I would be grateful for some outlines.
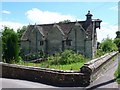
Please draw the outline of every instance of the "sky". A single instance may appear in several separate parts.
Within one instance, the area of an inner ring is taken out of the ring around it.
[[[0,5],[2,8],[0,11],[0,15],[2,15],[0,18],[0,30],[2,30],[3,26],[8,26],[16,31],[17,31],[18,28],[20,28],[25,25],[34,24],[41,24],[56,23],[60,21],[67,20],[67,19],[73,21],[82,21],[86,20],[86,16],[85,16],[88,12],[89,9],[93,15],[92,19],[101,19],[102,21],[101,25],[101,29],[97,29],[98,41],[100,42],[105,38],[109,37],[113,39],[114,37],[115,39],[116,35],[115,33],[118,29],[118,2],[1,2]]]

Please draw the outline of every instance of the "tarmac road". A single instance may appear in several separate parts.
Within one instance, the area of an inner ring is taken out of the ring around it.
[[[2,83],[0,87],[5,88],[56,88],[53,86],[47,85],[35,82],[28,81],[15,79],[12,79],[0,78],[0,81],[3,81],[0,83]]]

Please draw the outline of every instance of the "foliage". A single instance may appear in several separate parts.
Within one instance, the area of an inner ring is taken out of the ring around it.
[[[45,56],[45,55],[42,51],[42,49],[40,52],[36,53],[31,53],[27,55],[26,54],[24,58],[21,54],[21,57],[27,60],[34,60],[40,58],[44,58]]]
[[[97,58],[105,54],[106,53],[101,50],[103,49],[97,49],[97,53],[95,54],[95,58]]]
[[[18,42],[18,38],[17,34],[13,31],[14,30],[7,27],[5,27],[3,32],[2,33],[2,42],[3,56],[3,60],[5,60],[5,62],[10,63],[13,61],[18,61],[19,51]]]
[[[108,52],[116,51],[117,50],[117,46],[116,45],[112,39],[107,38],[105,39],[104,39],[100,45],[100,47],[102,51],[107,53]]]
[[[17,30],[17,32],[19,40],[20,40],[24,32],[25,32],[27,28],[28,27],[24,26],[22,28]]]
[[[63,21],[58,22],[60,23],[68,23],[72,21],[69,20],[65,20]]]
[[[120,31],[117,31],[116,34],[117,35],[116,38],[120,38]]]
[[[120,45],[120,38],[116,38],[115,37],[114,42],[117,46],[119,49]]]
[[[17,63],[20,64],[30,66],[35,66],[45,68],[50,68],[62,70],[80,70],[80,69],[84,64],[85,62],[86,64],[87,59],[83,57],[83,56],[79,54],[75,54],[72,50],[65,50],[64,52],[55,54],[54,56],[50,56],[47,58],[49,59],[40,63],[35,63],[25,62],[21,62]]]
[[[65,51],[59,54],[56,54],[53,56],[48,57],[49,62],[50,60],[50,64],[54,65],[52,64],[57,65],[62,65],[74,63],[79,62],[84,62],[86,60],[82,55],[74,53],[72,50],[65,50]]]
[[[116,77],[116,81],[117,81],[119,85],[120,83],[120,63],[119,61],[118,68],[115,72],[114,75]]]

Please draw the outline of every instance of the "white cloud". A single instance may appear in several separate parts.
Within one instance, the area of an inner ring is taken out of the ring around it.
[[[116,11],[118,11],[118,6],[113,6],[115,7],[111,7],[110,9]]]
[[[60,13],[56,12],[43,11],[39,9],[35,8],[32,9],[27,11],[25,14],[27,16],[28,20],[32,21],[32,23],[36,23],[43,24],[48,23],[52,23],[56,22],[56,23],[60,21],[67,20],[67,19],[73,21],[77,20],[76,19],[74,16],[70,15],[64,15]]]
[[[2,13],[7,14],[11,14],[11,12],[6,10],[3,10]]]
[[[6,21],[2,21],[1,23],[0,21],[0,30],[1,32],[5,25],[6,26],[12,28],[13,28],[14,31],[17,32],[17,28],[18,29],[25,25],[26,24],[22,24],[17,22]]]
[[[101,29],[98,29],[97,32],[97,37],[99,42],[100,42],[105,38],[107,38],[107,36],[110,38],[114,39],[116,36],[116,31],[118,31],[118,26],[116,25],[112,25],[108,23],[104,22],[102,22],[101,25]]]

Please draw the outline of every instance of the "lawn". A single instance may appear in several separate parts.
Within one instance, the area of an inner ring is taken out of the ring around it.
[[[56,54],[53,56],[49,56],[46,61],[44,61],[40,63],[36,63],[26,62],[22,61],[17,64],[21,64],[20,65],[32,66],[45,68],[49,68],[63,70],[80,70],[80,69],[84,64],[84,63],[88,62],[86,61],[90,59],[87,59],[83,56],[81,54],[77,54],[70,50],[67,50],[61,53]]]
[[[20,62],[16,64],[28,66],[32,66],[44,68],[49,68],[61,70],[80,70],[80,69],[84,64],[86,62],[79,62],[70,64],[62,65],[50,65],[48,61],[44,61],[46,62],[39,63],[35,63],[25,62],[21,62],[20,64]]]

